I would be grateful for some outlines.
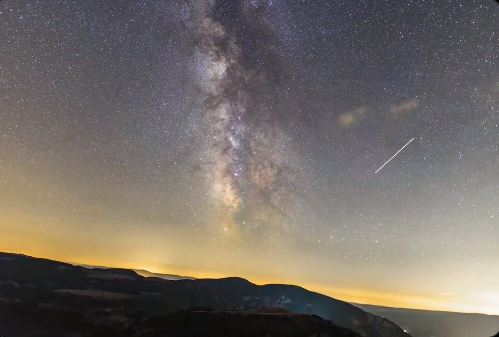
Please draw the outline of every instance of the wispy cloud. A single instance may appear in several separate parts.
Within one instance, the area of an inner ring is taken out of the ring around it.
[[[345,113],[339,116],[339,123],[341,127],[343,127],[347,128],[353,126],[356,122],[356,118],[354,114],[350,112],[349,113]]]
[[[397,115],[414,109],[418,106],[418,102],[415,98],[410,100],[409,100],[396,105],[393,105],[390,111],[392,114]]]
[[[340,126],[344,128],[348,128],[353,126],[359,122],[363,119],[367,111],[367,107],[363,106],[352,111],[341,114],[338,121]]]

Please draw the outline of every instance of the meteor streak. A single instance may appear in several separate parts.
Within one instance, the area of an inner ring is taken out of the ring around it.
[[[375,174],[377,173],[387,164],[396,156],[408,145],[416,138],[413,138],[399,150],[387,161],[375,172]]]

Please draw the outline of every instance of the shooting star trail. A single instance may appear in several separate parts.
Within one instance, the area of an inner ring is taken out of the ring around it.
[[[375,174],[377,173],[387,164],[396,156],[408,145],[416,138],[413,138],[398,151],[387,161],[375,172]]]

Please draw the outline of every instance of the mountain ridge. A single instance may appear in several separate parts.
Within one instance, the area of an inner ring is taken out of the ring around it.
[[[355,303],[354,305],[370,313],[387,318],[406,330],[414,337],[426,337],[430,336],[449,337],[491,336],[499,330],[499,316],[476,313],[468,313],[444,311],[437,311],[413,309],[400,308],[361,304]]]
[[[366,312],[348,303],[311,291],[299,286],[278,284],[257,285],[241,277],[231,277],[219,279],[192,279],[170,280],[153,277],[143,277],[133,270],[120,268],[92,269],[56,261],[25,256],[0,253],[0,297],[15,300],[33,301],[44,306],[59,306],[70,308],[77,306],[102,315],[102,311],[110,311],[127,321],[132,316],[145,317],[170,314],[176,311],[189,309],[195,307],[208,307],[224,311],[253,311],[263,307],[282,307],[294,313],[316,315],[353,331],[365,337],[411,337],[393,322]]]

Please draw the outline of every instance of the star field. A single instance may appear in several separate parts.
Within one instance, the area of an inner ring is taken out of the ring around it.
[[[493,0],[453,1],[299,1],[265,0],[135,1],[4,1],[0,5],[0,249],[75,262],[138,268],[203,277],[237,275],[259,282],[296,283],[344,300],[408,307],[498,313],[499,205],[499,6]],[[411,139],[415,139],[375,175],[375,171]]]

